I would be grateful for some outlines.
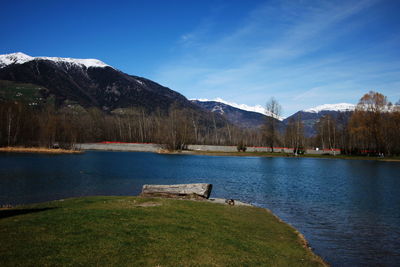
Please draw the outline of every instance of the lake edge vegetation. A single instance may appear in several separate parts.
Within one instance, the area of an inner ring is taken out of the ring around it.
[[[83,151],[75,149],[67,149],[57,148],[37,147],[22,147],[16,146],[18,147],[0,147],[0,152],[13,153],[29,153],[50,154],[81,154],[84,152]]]
[[[166,150],[185,150],[188,144],[224,145],[237,146],[239,151],[245,151],[246,146],[253,146],[272,147],[277,146],[293,148],[295,154],[302,154],[306,148],[340,149],[342,154],[350,155],[391,156],[400,155],[400,106],[391,104],[384,95],[371,91],[361,98],[355,110],[348,119],[327,115],[322,117],[316,124],[316,135],[312,137],[306,137],[304,133],[304,126],[300,117],[292,118],[283,130],[278,128],[276,119],[268,116],[263,127],[255,129],[238,127],[226,121],[219,120],[211,111],[209,115],[212,119],[206,121],[191,110],[172,105],[167,112],[157,109],[151,112],[139,107],[134,107],[114,110],[110,112],[104,112],[97,108],[84,108],[78,105],[71,104],[58,108],[51,100],[35,107],[19,101],[2,102],[0,106],[0,146],[44,147],[49,148],[58,147],[66,149],[72,149],[76,143],[99,142],[104,141],[150,143],[162,144]],[[267,104],[267,110],[279,117],[280,107],[276,100],[272,98]]]

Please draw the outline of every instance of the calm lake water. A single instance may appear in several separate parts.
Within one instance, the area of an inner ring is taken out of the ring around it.
[[[143,184],[212,183],[214,187],[211,197],[233,198],[271,209],[278,216],[295,227],[305,235],[316,253],[320,255],[334,266],[394,266],[400,264],[400,163],[390,162],[296,158],[223,157],[179,155],[162,155],[150,153],[120,152],[89,152],[79,155],[0,154],[0,205],[34,203],[71,197],[95,195],[138,195]]]

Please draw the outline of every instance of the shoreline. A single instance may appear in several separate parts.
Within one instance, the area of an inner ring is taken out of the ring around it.
[[[331,159],[358,160],[371,160],[389,162],[400,162],[400,156],[394,157],[373,157],[357,155],[349,155],[339,154],[335,155],[317,154],[305,154],[296,156],[288,152],[274,152],[254,151],[238,152],[234,146],[211,146],[204,145],[200,146],[200,149],[193,149],[193,147],[199,147],[199,145],[190,145],[189,150],[174,151],[170,151],[163,148],[162,145],[153,143],[133,143],[103,142],[101,143],[88,143],[76,144],[77,148],[84,151],[110,151],[133,152],[149,152],[161,154],[182,155],[196,155],[219,156],[255,157],[274,157],[297,158],[308,158]]]
[[[374,157],[355,155],[346,155],[342,154],[336,155],[312,154],[304,154],[296,156],[290,153],[276,152],[245,152],[223,151],[197,150],[192,150],[170,151],[160,148],[160,145],[156,144],[141,144],[137,143],[132,146],[121,144],[117,146],[114,144],[86,144],[77,144],[78,150],[69,149],[71,150],[56,148],[34,147],[0,147],[0,153],[27,153],[50,154],[82,154],[86,151],[93,151],[138,152],[150,152],[159,154],[182,155],[193,155],[216,156],[243,157],[263,157],[300,158],[332,159],[353,160],[362,160],[388,162],[400,162],[400,157]]]
[[[85,151],[77,150],[58,149],[54,148],[36,147],[0,147],[0,152],[9,153],[28,153],[49,154],[81,154]]]
[[[297,235],[300,241],[302,246],[320,259],[325,266],[330,266],[330,264],[324,259],[319,255],[315,253],[305,236],[296,228],[289,223],[283,220],[268,208],[257,206],[250,203],[239,201],[241,200],[234,200],[234,206],[242,206],[253,207],[262,209],[266,211],[270,214],[278,221],[281,223],[286,225],[294,231]],[[231,205],[227,203],[228,199],[220,198],[210,198],[206,201],[212,203],[226,205]],[[198,200],[192,200],[195,201],[200,201]]]
[[[328,159],[332,159],[355,160],[367,160],[372,161],[395,162],[400,162],[400,157],[395,158],[391,157],[385,158],[374,157],[362,156],[338,155],[334,156],[330,155],[323,155],[305,154],[296,156],[291,154],[286,153],[274,152],[275,153],[267,152],[230,152],[208,151],[202,151],[184,150],[182,151],[168,151],[170,152],[163,151],[159,154],[185,155],[195,155],[218,156],[244,157],[271,157],[294,158],[307,158]]]

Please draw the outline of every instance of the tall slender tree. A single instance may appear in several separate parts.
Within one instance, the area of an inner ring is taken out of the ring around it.
[[[285,142],[286,146],[293,148],[293,153],[296,155],[300,153],[304,148],[305,144],[304,130],[304,126],[301,120],[301,115],[299,114],[294,118],[289,119],[288,125],[287,126],[285,130]]]
[[[269,101],[267,102],[266,107],[267,116],[265,122],[265,127],[266,143],[271,147],[271,151],[274,152],[274,146],[278,141],[278,120],[280,117],[282,110],[281,106],[278,102],[274,97],[271,97]]]

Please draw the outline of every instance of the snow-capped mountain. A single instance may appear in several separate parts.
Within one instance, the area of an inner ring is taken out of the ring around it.
[[[348,103],[340,103],[336,104],[326,104],[317,106],[312,108],[306,109],[299,111],[285,119],[283,122],[287,125],[291,119],[297,119],[299,118],[302,122],[304,126],[305,135],[310,137],[315,135],[316,131],[315,126],[319,119],[324,116],[329,115],[337,119],[343,123],[347,122],[356,107],[356,105]]]
[[[85,66],[86,68],[93,67],[112,67],[99,60],[95,59],[76,59],[72,58],[50,57],[33,57],[20,52],[15,53],[0,55],[0,68],[15,64],[23,64],[30,61],[41,60],[46,60],[51,61],[55,63],[62,64],[73,64],[81,66]]]
[[[258,128],[262,127],[265,123],[267,116],[261,112],[250,111],[236,107],[239,105],[234,106],[224,103],[216,101],[206,101],[205,102],[203,98],[202,101],[198,100],[190,100],[195,104],[208,111],[222,115],[230,122],[233,124],[243,128]],[[278,119],[277,122],[279,126],[281,123]]]
[[[322,112],[325,111],[332,111],[345,112],[354,111],[356,107],[356,105],[348,103],[339,103],[337,104],[325,104],[321,105],[308,109],[302,110],[303,112],[316,113]]]
[[[281,121],[284,120],[284,117],[279,116],[268,111],[262,106],[260,105],[251,106],[244,104],[238,104],[234,102],[230,102],[220,98],[216,98],[212,100],[206,99],[190,99],[191,101],[204,102],[213,102],[220,103],[239,109],[245,111],[253,112],[261,114],[266,116],[273,117]]]
[[[243,110],[247,111],[256,112],[265,115],[265,108],[264,108],[260,105],[251,106],[244,104],[238,104],[233,102],[229,102],[223,99],[218,97],[219,98],[211,99],[207,99],[203,98],[197,99],[189,99],[193,101],[205,102],[209,102],[211,101],[221,103]]]
[[[50,57],[34,57],[21,53],[14,53],[12,54],[0,55],[0,80],[18,83],[24,83],[43,88],[42,92],[46,92],[43,98],[53,96],[57,105],[61,106],[67,101],[78,104],[84,107],[97,107],[106,111],[110,111],[117,108],[134,107],[143,107],[150,111],[158,109],[167,110],[174,102],[180,107],[191,108],[203,113],[204,111],[192,103],[179,93],[145,78],[135,76],[126,74],[112,67],[97,59],[81,59]]]
[[[159,109],[166,111],[173,103],[177,103],[179,107],[183,107],[195,110],[204,117],[209,117],[209,112],[216,114],[219,119],[223,116],[232,123],[244,127],[260,127],[265,121],[266,115],[282,121],[282,125],[287,124],[290,118],[301,118],[305,126],[306,134],[310,136],[315,134],[314,126],[320,117],[329,114],[333,116],[339,116],[345,120],[349,118],[351,113],[355,109],[355,105],[346,103],[320,105],[316,107],[300,111],[285,119],[266,112],[265,108],[260,105],[253,106],[228,102],[220,98],[215,101],[208,101],[204,99],[189,101],[183,96],[177,92],[144,78],[126,74],[97,59],[82,59],[51,57],[33,57],[20,52],[11,54],[0,55],[0,82],[9,82],[30,84],[39,87],[43,100],[52,95],[57,105],[62,105],[67,100],[85,107],[97,107],[106,111],[114,110],[118,108],[133,107],[143,107],[150,111]]]
[[[209,111],[223,115],[232,123],[239,126],[247,128],[259,128],[264,124],[267,115],[264,108],[264,112],[259,108],[257,113],[254,108],[246,105],[242,105],[234,103],[233,104],[218,98],[219,101],[212,101],[205,99],[191,100],[192,102]],[[341,121],[346,122],[349,118],[357,105],[346,103],[339,103],[337,104],[326,104],[299,111],[285,119],[279,118],[281,119],[278,125],[281,130],[283,130],[290,120],[299,118],[303,122],[306,136],[314,136],[316,133],[315,125],[322,116],[329,115],[339,119]]]

